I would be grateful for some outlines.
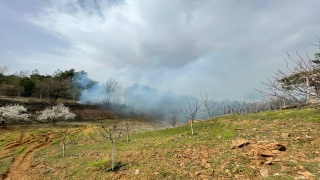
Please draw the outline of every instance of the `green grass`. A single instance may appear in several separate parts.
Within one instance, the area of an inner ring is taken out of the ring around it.
[[[26,147],[22,146],[20,147],[18,147],[15,151],[16,154],[19,154],[26,150]]]
[[[288,110],[274,111],[270,111],[254,113],[246,115],[229,115],[221,116],[214,119],[222,119],[241,120],[254,120],[258,119],[263,120],[268,120],[268,121],[277,119],[278,120],[298,119],[304,121],[320,122],[320,116],[319,114],[320,110],[318,109],[304,109],[300,110],[294,109],[290,109]]]
[[[89,167],[95,167],[99,168],[105,166],[106,164],[106,160],[97,160],[99,161],[95,161],[88,164]]]

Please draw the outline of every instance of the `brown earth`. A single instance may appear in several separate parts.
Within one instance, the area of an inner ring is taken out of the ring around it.
[[[19,139],[10,143],[6,144],[3,151],[0,151],[0,156],[2,159],[5,158],[12,157],[11,164],[10,168],[6,172],[1,175],[3,180],[4,179],[11,180],[26,179],[27,171],[31,168],[30,163],[31,158],[34,152],[48,145],[52,142],[52,139],[57,138],[58,135],[56,134],[47,133],[46,135],[42,134],[32,134],[24,132],[21,132],[20,135]],[[15,153],[13,153],[17,151],[21,151],[22,152]]]

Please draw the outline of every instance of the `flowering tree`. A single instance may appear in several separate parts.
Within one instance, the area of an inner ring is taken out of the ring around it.
[[[62,120],[74,119],[76,115],[74,113],[70,112],[69,108],[64,106],[63,104],[60,104],[55,106],[47,108],[40,112],[40,115],[38,116],[38,120],[43,122],[52,121],[52,122],[54,126],[56,122]]]
[[[17,120],[28,120],[26,119],[30,116],[27,114],[26,115],[27,110],[24,106],[15,104],[17,105],[9,105],[2,107],[0,107],[0,126],[4,128],[5,128],[7,123],[10,122]]]

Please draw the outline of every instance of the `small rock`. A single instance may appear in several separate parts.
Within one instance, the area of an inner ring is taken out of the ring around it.
[[[276,158],[275,157],[274,162],[280,162],[282,160],[278,158]]]
[[[207,162],[207,160],[206,159],[202,159],[201,164],[203,166],[205,166]]]
[[[140,170],[138,169],[135,170],[135,175],[138,175],[140,172]]]
[[[268,165],[272,165],[272,161],[270,160],[269,160],[264,163],[264,164]]]
[[[302,139],[300,138],[302,137],[297,137],[292,140],[296,141]]]
[[[271,151],[267,150],[260,150],[258,154],[262,156],[263,157],[271,157],[275,156]]]
[[[208,168],[212,167],[211,166],[211,164],[210,163],[206,163],[205,167]]]
[[[272,157],[267,157],[266,160],[269,161],[273,161],[274,158]]]
[[[243,139],[237,139],[239,140],[232,141],[231,148],[233,149],[237,148],[241,148],[245,146],[250,144],[251,143],[247,140]]]
[[[241,175],[237,174],[235,176],[236,179],[245,179],[245,175]]]
[[[288,138],[290,135],[290,133],[282,133],[281,136],[283,138]]]
[[[281,152],[278,150],[272,150],[272,153],[275,154],[279,154]]]
[[[308,139],[312,139],[314,137],[306,135],[307,140]]]
[[[281,144],[277,144],[274,146],[274,150],[285,151],[286,151],[287,148],[285,148],[287,147]]]
[[[314,175],[311,173],[307,171],[304,172],[298,171],[298,174],[303,176],[307,179],[313,179],[315,175]]]
[[[269,175],[268,169],[261,169],[260,172],[261,176],[265,178],[266,177]]]

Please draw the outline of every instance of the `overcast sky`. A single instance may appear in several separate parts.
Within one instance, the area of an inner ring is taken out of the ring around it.
[[[56,69],[67,70],[73,68],[77,71],[83,70],[87,72],[92,79],[103,82],[111,77],[128,86],[137,83],[155,88],[161,91],[171,91],[177,94],[198,96],[200,91],[207,91],[210,98],[249,99],[254,99],[262,97],[253,88],[264,88],[260,81],[264,81],[278,69],[286,67],[283,60],[288,52],[294,56],[296,50],[304,56],[307,51],[311,58],[315,52],[320,51],[310,43],[318,44],[316,36],[320,36],[320,0],[314,0],[271,0],[267,1],[247,0],[126,0],[34,0],[30,1],[20,0],[0,0],[0,65],[5,65],[9,67],[11,73],[22,70],[39,70],[41,74],[52,74]]]

